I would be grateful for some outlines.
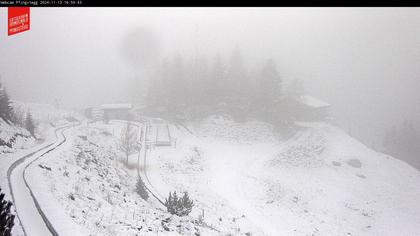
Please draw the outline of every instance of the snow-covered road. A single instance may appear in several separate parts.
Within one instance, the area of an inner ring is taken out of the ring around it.
[[[60,127],[55,130],[56,138],[56,142],[49,143],[36,151],[29,154],[21,158],[11,165],[8,171],[9,184],[12,195],[13,201],[15,204],[16,210],[24,231],[26,235],[40,235],[44,236],[51,235],[57,235],[57,234],[45,215],[42,211],[25,178],[25,169],[33,162],[47,153],[53,150],[65,142],[66,138],[63,132],[73,126],[70,126]]]

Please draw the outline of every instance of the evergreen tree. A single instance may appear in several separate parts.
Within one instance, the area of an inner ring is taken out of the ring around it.
[[[25,112],[20,108],[16,108],[16,107],[13,109],[12,122],[15,124],[23,128],[25,128]]]
[[[299,79],[294,79],[289,86],[288,91],[288,93],[289,97],[295,100],[299,100],[304,94],[304,87],[302,81]]]
[[[226,92],[226,68],[224,64],[223,63],[222,59],[219,55],[215,58],[211,74],[211,80],[214,85],[213,86],[212,96],[213,96],[215,102],[220,102],[218,101],[225,99],[223,98],[227,95]]]
[[[185,104],[187,100],[188,96],[185,92],[188,85],[187,84],[184,67],[184,63],[182,58],[180,54],[177,54],[174,58],[170,70],[171,71],[170,82],[168,85],[171,91],[169,95],[171,99],[170,104],[171,108],[174,108],[176,113],[176,108],[181,104]]]
[[[4,119],[6,122],[10,124],[12,120],[13,116],[13,112],[12,103],[8,94],[5,88],[0,84],[0,117]]]
[[[30,133],[34,138],[35,136],[35,129],[36,127],[34,121],[30,112],[31,111],[28,111],[26,116],[25,123],[25,127]]]
[[[282,98],[282,82],[281,78],[278,73],[274,60],[269,59],[264,66],[261,72],[261,75],[259,91],[259,106],[262,110],[263,114],[271,117],[280,115],[280,102]]]
[[[149,105],[153,107],[166,106],[169,100],[169,88],[168,84],[170,75],[169,69],[170,65],[168,58],[165,58],[162,62],[157,68],[154,74],[151,78],[149,82],[148,90],[146,98]]]
[[[141,196],[141,198],[147,201],[149,197],[148,192],[144,183],[141,177],[139,176],[137,180],[136,188],[136,192]]]
[[[11,234],[12,227],[14,226],[14,220],[15,216],[11,213],[11,209],[12,203],[8,201],[4,200],[4,198],[5,194],[3,193],[2,192],[0,187],[0,235],[3,236],[10,236]]]
[[[195,98],[194,100],[195,106],[198,106],[209,105],[210,101],[210,96],[212,89],[213,85],[214,85],[210,79],[210,76],[209,69],[207,61],[205,57],[200,57],[195,61],[195,65],[193,69],[195,73],[195,77],[193,83],[194,87],[193,91],[195,92],[191,95]]]
[[[172,214],[180,216],[185,216],[189,214],[192,210],[192,208],[194,205],[193,201],[190,198],[187,192],[184,192],[184,193],[183,197],[179,198],[177,195],[176,191],[174,191],[173,195],[170,191],[169,196],[169,197],[165,199],[165,206],[167,207],[167,211]]]
[[[227,82],[229,93],[230,94],[234,96],[242,96],[247,95],[250,89],[249,87],[249,83],[241,51],[238,47],[236,47],[232,55],[227,75]]]
[[[182,198],[180,199],[180,203],[181,207],[180,208],[180,212],[179,210],[181,216],[185,215],[185,216],[189,214],[192,210],[192,208],[194,204],[192,200],[190,198],[188,194],[188,192],[184,192],[184,194]]]

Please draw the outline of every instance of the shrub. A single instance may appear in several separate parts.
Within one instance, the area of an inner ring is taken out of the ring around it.
[[[14,226],[14,221],[15,215],[11,214],[10,209],[12,205],[12,203],[8,201],[4,200],[4,193],[1,193],[1,187],[0,189],[0,235],[5,236],[10,236],[11,234],[12,227]]]
[[[169,213],[179,216],[184,216],[188,215],[191,211],[193,206],[194,205],[187,192],[184,192],[184,193],[183,197],[179,198],[178,197],[176,191],[174,191],[173,195],[170,191],[169,196],[165,201],[165,205]]]
[[[148,192],[144,183],[141,177],[139,175],[136,186],[136,191],[140,196],[142,199],[147,200],[148,200],[149,197]]]

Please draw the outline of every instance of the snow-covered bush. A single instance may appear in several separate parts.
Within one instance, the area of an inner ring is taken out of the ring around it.
[[[148,192],[144,183],[141,177],[139,176],[137,180],[136,187],[136,191],[140,196],[143,199],[147,201],[149,197]]]
[[[184,193],[183,197],[179,198],[178,197],[176,193],[176,191],[174,191],[173,195],[170,191],[169,196],[165,201],[165,206],[167,207],[167,211],[172,214],[179,216],[184,216],[188,215],[191,211],[193,206],[194,205],[187,192],[184,192]]]
[[[10,236],[11,234],[12,227],[14,226],[14,217],[15,217],[10,211],[12,204],[11,202],[4,200],[4,193],[1,193],[1,187],[0,189],[0,235],[3,236]]]

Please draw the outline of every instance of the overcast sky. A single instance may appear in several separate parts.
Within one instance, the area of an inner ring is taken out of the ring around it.
[[[242,50],[247,66],[256,68],[269,57],[275,59],[279,70],[285,81],[295,78],[303,80],[307,92],[332,104],[334,114],[341,123],[352,121],[357,129],[381,135],[385,127],[405,119],[414,119],[420,115],[420,8],[171,8],[31,8],[31,27],[30,31],[7,37],[7,8],[0,8],[0,75],[12,98],[17,100],[44,103],[50,103],[59,98],[65,106],[83,107],[105,102],[128,102],[126,91],[134,85],[145,87],[153,62],[171,53],[192,54],[196,52],[213,57],[216,53],[228,58],[236,46]],[[126,46],[133,43],[128,35],[141,36],[140,48],[148,53],[143,58],[136,60]]]

